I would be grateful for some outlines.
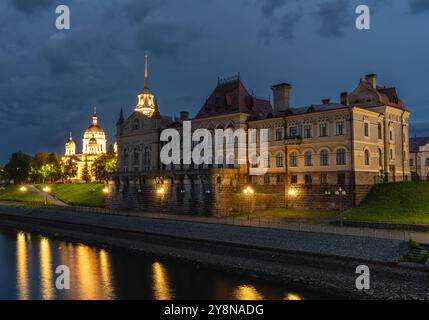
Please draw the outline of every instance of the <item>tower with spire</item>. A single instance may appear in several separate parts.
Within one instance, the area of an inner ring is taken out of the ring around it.
[[[138,96],[138,102],[135,108],[135,111],[141,113],[147,117],[150,118],[153,116],[156,111],[156,105],[155,98],[148,86],[148,55],[146,51],[145,55],[145,59],[144,82],[144,86]]]
[[[68,156],[74,156],[76,153],[76,145],[72,137],[72,132],[70,132],[69,137],[65,145],[65,155]]]

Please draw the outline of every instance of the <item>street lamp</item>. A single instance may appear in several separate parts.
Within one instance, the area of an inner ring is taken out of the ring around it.
[[[48,193],[52,190],[47,186],[46,185],[43,189],[43,190],[45,193],[45,205],[49,204],[48,203]]]
[[[108,194],[109,192],[109,188],[108,187],[104,187],[102,191],[103,191],[104,194]]]
[[[248,209],[249,215],[251,212],[251,198],[254,193],[254,189],[252,187],[248,186],[243,190],[244,195],[247,197],[248,201]],[[249,216],[248,214],[248,218],[249,220]]]
[[[21,192],[26,192],[27,191],[27,187],[23,186],[19,189]]]
[[[289,189],[288,191],[288,195],[292,197],[296,197],[298,193],[296,189]]]
[[[340,221],[341,227],[343,224],[343,216],[341,212],[342,212],[343,208],[343,197],[347,195],[347,192],[340,187],[340,188],[331,193],[331,191],[325,191],[325,195],[330,196],[333,194],[334,196],[339,197],[340,209]]]

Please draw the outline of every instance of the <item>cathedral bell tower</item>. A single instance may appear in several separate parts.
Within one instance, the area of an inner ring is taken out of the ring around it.
[[[144,86],[141,92],[139,93],[138,98],[138,103],[135,108],[135,111],[139,112],[146,116],[146,117],[151,118],[155,112],[156,110],[156,105],[155,101],[154,96],[148,86],[148,56],[146,52],[145,57],[145,67],[144,82]]]

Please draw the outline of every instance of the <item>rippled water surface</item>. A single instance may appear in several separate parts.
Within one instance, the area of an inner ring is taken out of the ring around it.
[[[0,299],[303,299],[324,298],[324,296],[290,288],[270,282],[196,267],[191,265],[159,260],[126,250],[114,249],[107,250],[86,245],[54,240],[35,234],[0,230]],[[70,271],[70,290],[56,290],[55,283],[58,276],[55,272],[58,265],[68,266]]]

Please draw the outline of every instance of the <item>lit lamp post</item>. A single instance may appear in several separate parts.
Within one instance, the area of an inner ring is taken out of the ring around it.
[[[45,205],[49,204],[48,203],[48,194],[51,190],[50,188],[46,186],[46,187],[43,188],[43,192],[45,192]]]
[[[335,191],[334,192],[333,194],[337,197],[339,197],[340,209],[340,219],[341,227],[343,224],[343,216],[341,213],[343,209],[343,196],[344,198],[347,194],[347,192],[340,187],[340,188]],[[330,196],[332,195],[331,191],[325,191],[325,195]]]
[[[250,215],[251,212],[251,198],[254,194],[254,189],[249,186],[243,190],[244,195],[247,197],[248,201],[248,211]],[[249,219],[249,215],[248,216]]]
[[[21,192],[26,192],[27,191],[27,187],[23,186],[19,189]]]

